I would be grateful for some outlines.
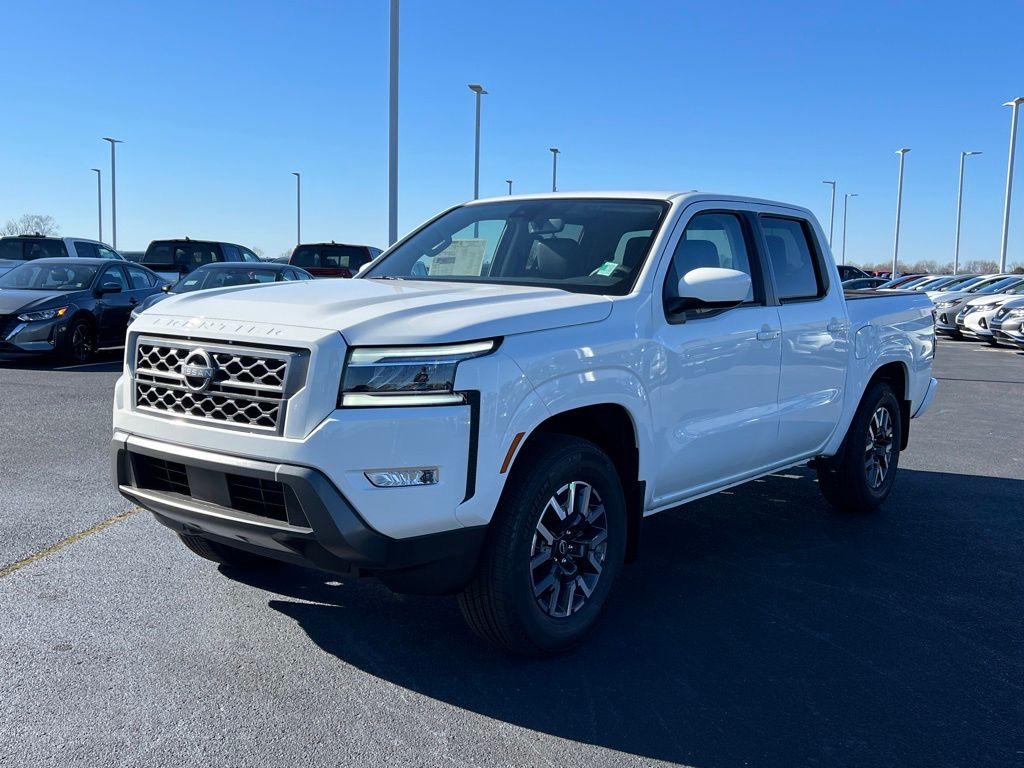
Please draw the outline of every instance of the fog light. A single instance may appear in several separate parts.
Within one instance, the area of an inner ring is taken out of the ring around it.
[[[429,467],[427,468],[414,468],[390,469],[364,472],[365,477],[376,487],[402,487],[432,485],[438,482],[439,471],[437,467]]]

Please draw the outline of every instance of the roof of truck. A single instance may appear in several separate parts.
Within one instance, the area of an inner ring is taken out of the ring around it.
[[[803,210],[800,206],[789,203],[753,197],[697,191],[698,190],[679,191],[609,190],[611,191],[580,191],[496,196],[467,202],[466,205],[522,200],[565,199],[604,199],[627,200],[652,200],[673,202],[685,199],[690,202],[705,200],[751,203],[772,205]]]

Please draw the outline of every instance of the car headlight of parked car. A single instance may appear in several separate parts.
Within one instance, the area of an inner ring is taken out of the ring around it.
[[[51,320],[65,315],[69,308],[66,306],[57,308],[47,309],[19,314],[17,317],[18,321],[29,322]]]
[[[1014,308],[1016,309],[1009,310],[1007,314],[1009,317],[1018,318],[1024,318],[1024,308]]]
[[[939,302],[935,305],[937,309],[950,309],[957,306],[962,303],[963,299],[955,299],[953,300],[948,300]]]
[[[977,305],[973,307],[973,311],[988,311],[996,309],[1000,305],[993,303],[989,303],[991,304]]]
[[[493,352],[497,345],[495,339],[458,344],[400,347],[355,347],[348,352],[339,394],[338,406],[344,407],[419,406],[457,404],[465,402],[464,394],[453,391],[458,363]]]

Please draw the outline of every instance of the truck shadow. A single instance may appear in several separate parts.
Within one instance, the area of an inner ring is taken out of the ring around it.
[[[224,573],[275,595],[269,606],[295,620],[321,649],[364,672],[427,697],[516,726],[639,756],[701,766],[894,765],[1010,765],[1024,747],[1022,592],[1024,566],[1020,512],[1024,481],[902,470],[894,494],[882,512],[859,518],[829,513],[808,470],[792,470],[647,520],[640,561],[626,568],[595,635],[575,653],[551,660],[510,659],[479,641],[463,626],[454,599],[397,597],[373,581],[340,584],[318,573],[290,567],[262,575]]]

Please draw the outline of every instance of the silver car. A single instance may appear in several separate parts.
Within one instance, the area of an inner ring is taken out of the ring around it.
[[[1012,343],[1024,349],[1024,298],[1016,298],[1005,303],[999,308],[991,319],[989,325],[992,335],[990,342],[994,344],[1003,343]]]
[[[966,302],[985,294],[995,294],[1015,284],[1021,279],[1020,275],[1001,274],[990,276],[976,282],[965,290],[959,290],[944,292],[932,297],[935,304],[934,316],[936,332],[953,338],[962,338],[961,333],[956,324],[956,317]]]

